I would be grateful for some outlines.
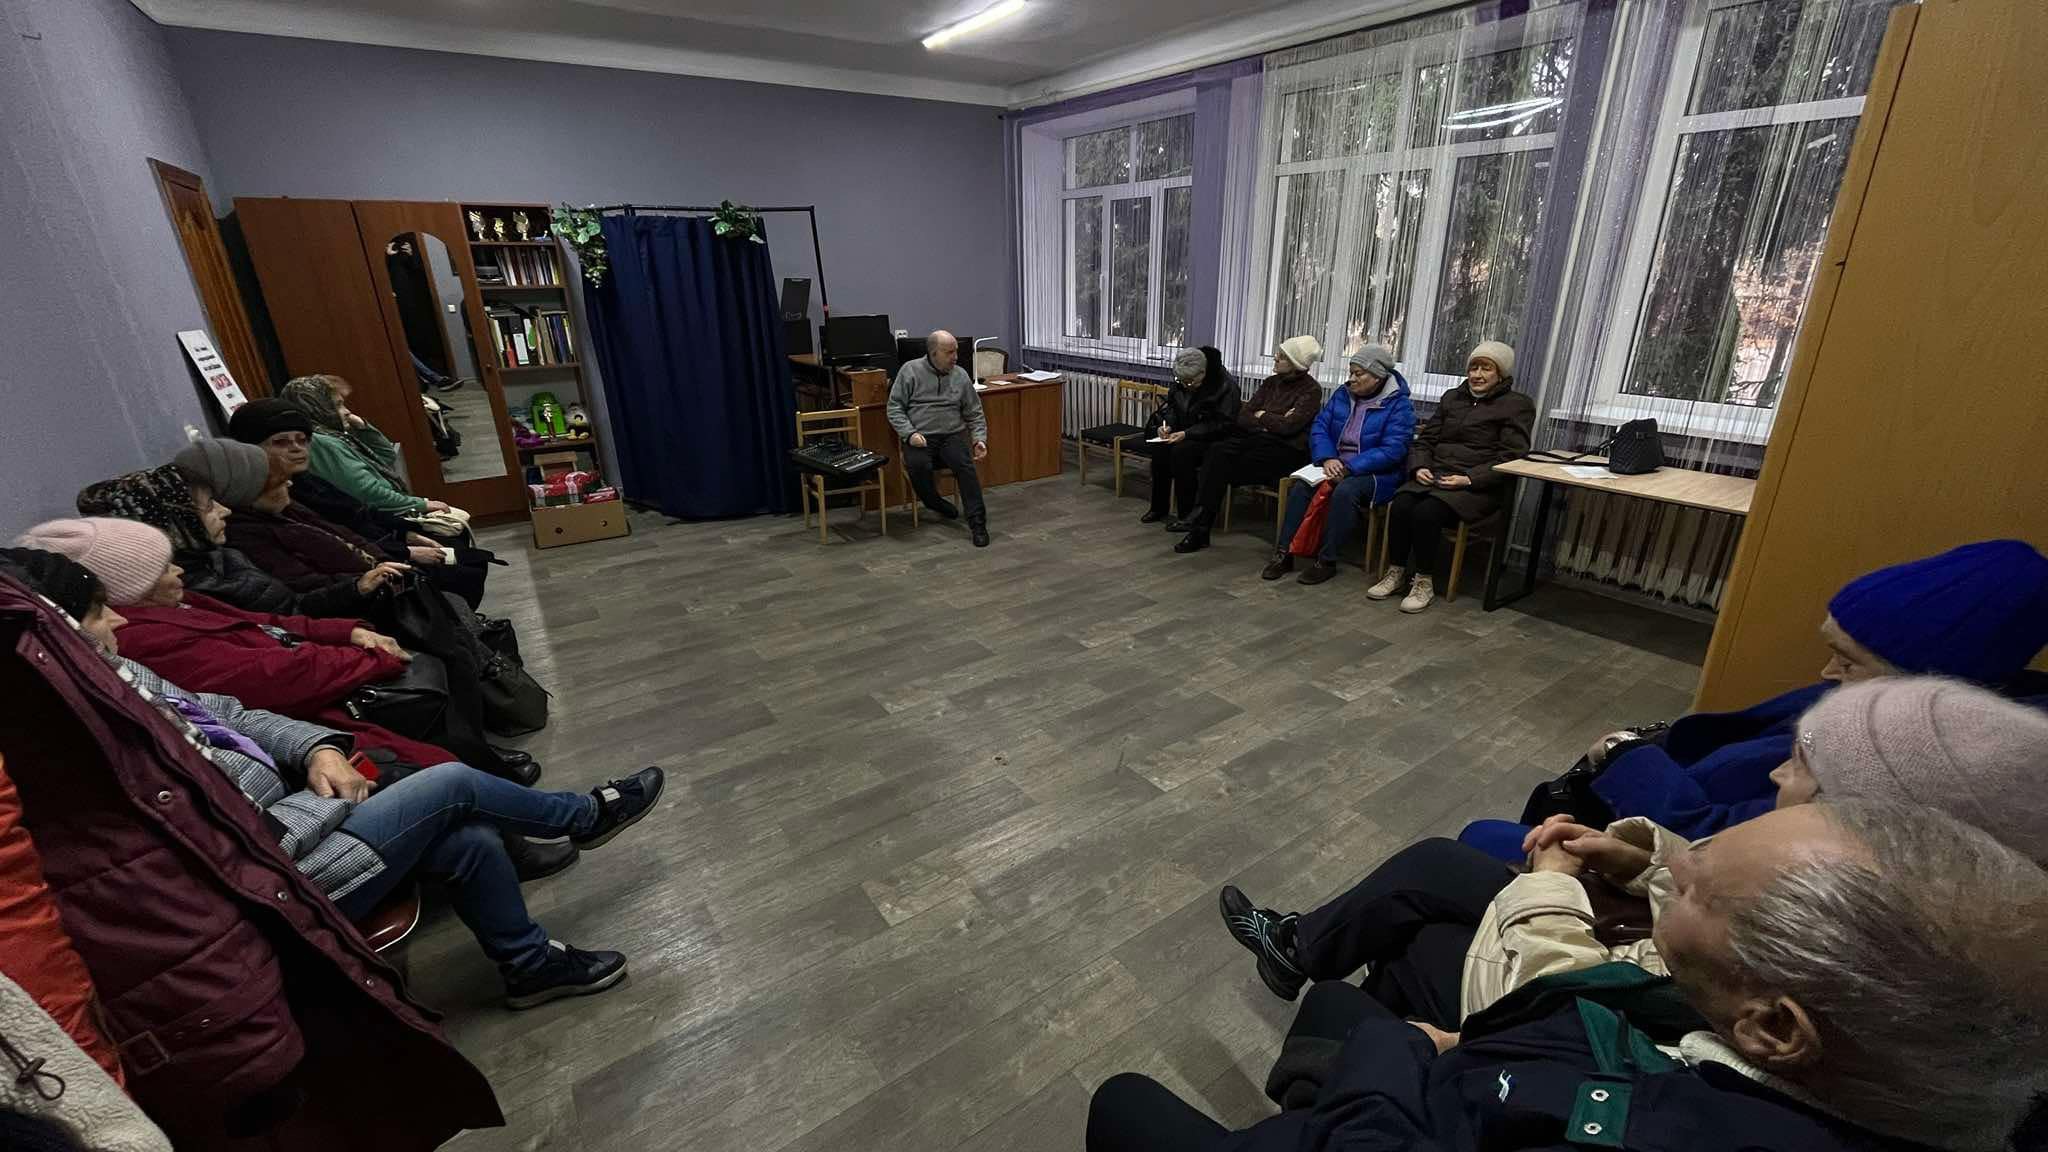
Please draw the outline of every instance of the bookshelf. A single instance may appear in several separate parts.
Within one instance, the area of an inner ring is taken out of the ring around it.
[[[537,393],[552,392],[565,413],[572,403],[592,411],[581,365],[586,333],[575,323],[568,285],[569,265],[551,231],[551,217],[548,205],[510,203],[460,204],[468,246],[493,347],[478,349],[504,398],[507,412],[546,439],[540,444],[517,445],[522,485],[534,479],[528,471],[536,455],[575,451],[579,470],[602,474],[598,445],[602,434],[593,415],[583,436],[554,437],[531,421],[532,402]],[[516,218],[523,213],[528,223],[528,238],[518,239]],[[561,509],[530,508],[528,513],[560,513]]]

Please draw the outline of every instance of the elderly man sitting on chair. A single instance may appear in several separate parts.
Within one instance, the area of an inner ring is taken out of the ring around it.
[[[934,475],[935,466],[944,465],[955,476],[975,547],[986,547],[991,542],[986,527],[986,512],[974,463],[986,458],[988,433],[983,408],[970,373],[958,365],[959,345],[953,334],[940,329],[927,336],[925,356],[902,365],[894,379],[886,409],[887,418],[904,443],[904,465],[911,484],[923,505],[948,520],[959,519],[960,511],[938,493]]]

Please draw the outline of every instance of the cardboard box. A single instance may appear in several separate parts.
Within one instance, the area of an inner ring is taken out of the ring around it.
[[[625,505],[617,500],[603,503],[534,508],[530,510],[535,547],[548,548],[630,535]]]

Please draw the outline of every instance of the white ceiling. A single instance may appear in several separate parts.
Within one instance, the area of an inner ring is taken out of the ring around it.
[[[710,76],[1003,106],[1033,103],[1252,53],[1355,25],[1366,17],[1437,5],[1443,0],[1031,0],[1022,14],[929,52],[921,38],[995,3],[989,0],[132,0],[145,13],[162,24]]]

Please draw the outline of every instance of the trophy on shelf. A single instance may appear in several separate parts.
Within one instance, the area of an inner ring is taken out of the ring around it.
[[[506,227],[504,219],[501,216],[493,219],[492,223],[493,231],[498,241],[503,242],[506,240]]]
[[[530,219],[525,211],[515,211],[513,218],[514,226],[521,242],[526,242],[530,240]]]
[[[481,242],[487,240],[487,234],[483,216],[479,210],[468,210],[467,215],[468,222],[476,241]]]

